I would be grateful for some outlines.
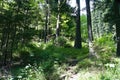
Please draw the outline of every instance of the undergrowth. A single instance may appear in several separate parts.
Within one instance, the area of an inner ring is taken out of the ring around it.
[[[60,77],[60,76],[67,71],[66,69],[71,66],[77,66],[76,71],[77,73],[81,73],[85,71],[87,71],[84,73],[88,73],[90,71],[87,69],[93,68],[90,72],[92,73],[90,74],[91,76],[93,71],[93,76],[81,79],[82,75],[81,76],[78,80],[119,80],[120,78],[120,68],[119,63],[120,65],[120,60],[115,57],[115,44],[113,40],[112,41],[112,36],[104,36],[96,40],[95,41],[94,43],[95,51],[99,57],[97,58],[89,58],[88,53],[89,52],[88,47],[86,43],[83,43],[83,46],[84,45],[82,49],[76,49],[72,47],[67,47],[59,45],[60,46],[52,45],[52,43],[42,44],[44,43],[37,44],[39,43],[33,43],[33,42],[27,45],[26,48],[20,50],[20,55],[16,58],[19,58],[21,63],[20,62],[21,67],[17,66],[14,66],[12,70],[14,76],[17,76],[12,80],[65,80]],[[15,56],[14,59],[16,60]],[[82,77],[87,77],[85,76],[84,76]],[[17,67],[16,69],[14,68]],[[69,45],[71,45],[70,43]]]

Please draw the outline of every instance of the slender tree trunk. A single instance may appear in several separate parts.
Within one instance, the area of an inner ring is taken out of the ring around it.
[[[80,13],[80,0],[76,0],[77,5],[78,9],[77,7],[77,12],[76,16],[77,14],[76,19],[76,31],[75,40],[74,47],[77,48],[82,48],[81,33],[81,26]]]
[[[5,30],[6,32],[5,25],[1,26],[4,28],[2,28],[2,32],[1,37],[2,35],[1,40],[1,52],[3,50],[3,46],[5,42],[6,35]]]
[[[115,19],[116,25],[116,30],[117,44],[116,54],[119,58],[120,56],[120,1],[118,0],[114,0],[114,6],[116,21]]]
[[[116,54],[119,58],[120,56],[120,24],[119,21],[116,25],[116,30],[117,42],[117,47]]]
[[[57,17],[56,30],[56,39],[59,35],[60,37],[60,0],[58,0],[58,13]]]
[[[12,59],[13,59],[12,53],[13,53],[13,50],[14,50],[15,46],[17,46],[18,43],[16,43],[18,41],[16,40],[16,31],[17,31],[17,25],[16,24],[13,24],[14,27],[13,27],[13,31],[11,35],[11,39],[12,41],[10,42],[11,43],[11,46],[10,46],[10,63],[12,63]],[[15,43],[17,44],[15,45]]]
[[[90,5],[90,0],[86,0],[86,4],[87,16],[87,20],[88,32],[88,36],[90,41],[93,41],[93,36],[92,29],[91,18]]]
[[[50,0],[48,0],[48,35],[51,35],[51,23],[50,19],[51,15],[50,2]]]
[[[89,52],[90,56],[96,55],[95,54],[95,52],[93,46],[93,38],[92,29],[91,18],[90,5],[90,0],[86,0],[85,3],[86,1],[86,6],[87,18],[87,22],[88,34],[88,38]]]
[[[44,36],[44,41],[46,44],[47,40],[47,35],[48,23],[48,13],[46,9],[46,18],[45,23]]]
[[[49,0],[46,0],[46,6],[45,4],[46,8],[45,12],[46,18],[45,23],[44,36],[44,41],[45,43],[49,40],[47,38],[48,34],[49,22],[49,10],[50,12],[49,5]]]
[[[7,64],[7,58],[10,58],[8,56],[9,52],[8,51],[9,44],[10,34],[10,30],[9,32],[10,28],[10,24],[8,23],[6,24],[8,24],[6,28],[6,31],[8,31],[7,34],[2,34],[7,36],[4,38],[5,42],[3,45],[3,49],[2,47],[3,51],[2,49],[3,57],[3,66],[6,66]],[[5,33],[6,33],[6,32],[5,31]]]

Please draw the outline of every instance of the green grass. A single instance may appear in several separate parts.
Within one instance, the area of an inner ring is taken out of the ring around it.
[[[95,41],[94,43],[94,47],[96,52],[99,57],[97,58],[89,58],[87,43],[83,43],[83,48],[81,49],[76,49],[72,47],[66,48],[65,47],[52,45],[52,43],[43,44],[42,42],[41,44],[35,43],[31,43],[28,45],[27,45],[25,49],[22,49],[20,50],[21,56],[18,56],[20,60],[24,61],[19,65],[23,65],[21,66],[14,66],[12,70],[13,75],[17,76],[19,78],[19,77],[23,80],[37,80],[35,79],[42,80],[61,80],[60,77],[62,74],[66,74],[67,76],[69,69],[69,67],[75,66],[76,68],[77,69],[73,70],[76,74],[79,74],[79,79],[77,80],[119,80],[120,78],[120,61],[119,59],[115,57],[115,45],[113,41],[112,42],[111,37],[106,36]],[[14,79],[14,80],[18,80],[19,79]],[[37,76],[40,75],[42,76]],[[22,75],[22,79],[21,77]]]
[[[78,62],[76,63],[75,64],[75,65],[80,61],[87,57],[88,55],[88,48],[86,47],[81,48],[83,49],[77,49],[70,47],[71,48],[66,48],[59,46],[55,46],[50,43],[46,44],[39,44],[39,45],[35,43],[32,43],[28,45],[27,44],[26,48],[19,50],[20,52],[19,56],[17,56],[17,58],[21,59],[17,62],[22,61],[18,66],[14,66],[12,70],[12,72],[14,76],[18,76],[18,78],[22,76],[23,79],[28,80],[26,79],[31,77],[28,75],[36,75],[32,78],[30,80],[36,77],[37,79],[37,72],[38,71],[34,71],[35,64],[36,66],[36,70],[37,68],[40,73],[44,75],[44,77],[42,76],[40,76],[47,79],[52,78],[50,79],[56,78],[56,80],[57,80],[58,77],[59,79],[59,74],[61,74],[57,71],[59,67],[61,67],[65,65],[68,66],[72,64],[70,63],[74,64],[73,63],[74,62],[70,61],[75,59]],[[33,66],[28,69],[26,69],[26,65],[27,66],[29,65]],[[39,71],[39,67],[41,67],[42,71],[43,72]],[[14,56],[14,60],[16,60],[15,58]],[[32,70],[32,72],[29,71]],[[51,75],[51,76],[49,75],[50,73]],[[19,66],[20,65],[22,66]],[[64,72],[64,69],[63,70]]]

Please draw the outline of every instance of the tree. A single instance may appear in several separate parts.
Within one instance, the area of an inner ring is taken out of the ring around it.
[[[111,18],[108,16],[105,17],[105,14],[110,10],[112,3],[112,1],[110,0],[94,0],[93,4],[94,2],[93,7],[94,5],[92,12],[92,25],[94,38],[100,38],[105,35],[112,32],[113,33],[114,33],[113,22],[108,23],[108,21],[106,24],[106,19]]]
[[[87,21],[88,33],[88,38],[91,43],[93,40],[92,25],[91,22],[91,18],[90,5],[90,0],[86,0],[85,3],[86,1],[86,7],[87,17]]]
[[[2,2],[2,6],[1,4],[0,6],[2,10],[0,13],[0,17],[1,16],[4,18],[0,20],[0,25],[3,25],[1,26],[0,26],[2,34],[1,32],[1,50],[2,56],[3,66],[10,65],[11,63],[12,58],[12,54],[15,49],[15,47],[18,43],[20,44],[24,44],[25,46],[27,42],[28,44],[31,38],[32,40],[32,36],[35,35],[33,32],[35,29],[36,28],[32,26],[38,23],[35,21],[39,20],[37,21],[41,20],[36,16],[39,16],[38,2],[37,1],[29,0],[31,1],[21,0],[8,0],[7,2],[7,0]]]
[[[46,43],[47,42],[47,38],[49,25],[50,12],[49,0],[46,0],[45,3],[46,3],[45,6],[46,10],[45,8],[45,16],[46,20],[45,18],[45,23],[44,36],[44,42]]]
[[[56,30],[56,39],[60,34],[60,6],[61,2],[62,1],[58,0],[58,12],[57,17]]]
[[[120,56],[120,22],[119,24],[120,20],[120,1],[118,0],[108,1],[110,0],[104,0],[107,2],[104,4],[112,6],[110,7],[109,7],[104,17],[104,21],[107,22],[111,23],[111,24],[116,26],[116,35],[117,45],[116,54],[119,58]]]
[[[116,31],[117,43],[117,47],[116,54],[119,58],[120,56],[120,1],[118,0],[114,0],[113,4],[114,6],[115,17],[116,19],[115,18]]]
[[[91,18],[90,5],[90,0],[86,0],[85,3],[86,1],[86,7],[87,17],[87,21],[88,35],[88,39],[89,51],[90,55],[95,55],[95,54],[93,46],[93,36],[92,29]]]
[[[76,32],[74,33],[76,33],[75,37],[75,41],[74,46],[76,48],[82,48],[81,34],[81,26],[80,13],[80,0],[76,0],[77,7],[77,11],[76,16],[77,14],[76,19]]]

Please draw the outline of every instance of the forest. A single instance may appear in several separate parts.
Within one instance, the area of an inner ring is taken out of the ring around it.
[[[0,80],[120,80],[120,21],[120,0],[4,0],[0,0]],[[71,6],[71,1],[75,1],[76,5],[75,7]],[[85,2],[85,7],[81,9],[81,2]],[[84,14],[82,14],[82,11],[87,12]]]

